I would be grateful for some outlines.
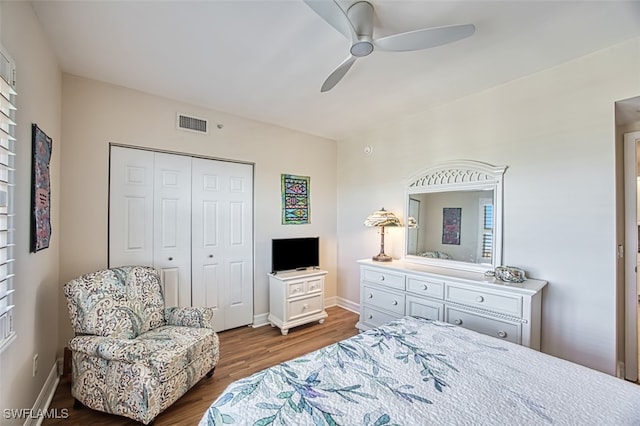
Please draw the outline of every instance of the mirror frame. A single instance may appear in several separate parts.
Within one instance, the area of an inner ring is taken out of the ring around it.
[[[491,265],[490,269],[494,269],[502,264],[502,231],[503,223],[502,219],[503,205],[503,176],[508,166],[494,166],[487,163],[469,160],[454,160],[429,167],[412,176],[407,182],[405,189],[405,234],[403,251],[405,261],[409,262],[473,272],[485,272],[489,269],[488,264],[482,264],[445,259],[429,258],[408,254],[409,234],[408,220],[409,214],[409,199],[412,194],[475,190],[493,190],[494,214],[494,241]]]

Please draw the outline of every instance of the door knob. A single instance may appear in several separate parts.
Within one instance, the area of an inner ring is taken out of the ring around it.
[[[213,254],[208,254],[210,255],[207,257],[212,258],[215,256]]]
[[[171,261],[173,260],[173,257],[169,257],[168,260]]]

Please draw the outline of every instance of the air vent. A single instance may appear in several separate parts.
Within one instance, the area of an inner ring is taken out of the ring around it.
[[[178,129],[196,132],[206,134],[208,134],[208,121],[204,119],[193,117],[178,113],[177,116],[177,125]]]

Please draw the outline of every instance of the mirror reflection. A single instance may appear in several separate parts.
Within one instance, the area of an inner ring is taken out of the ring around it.
[[[429,259],[444,259],[477,264],[492,264],[494,232],[494,190],[465,190],[410,194],[408,199],[407,236],[407,254]]]

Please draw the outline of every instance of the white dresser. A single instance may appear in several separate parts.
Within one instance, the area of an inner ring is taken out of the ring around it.
[[[363,259],[360,263],[360,317],[357,327],[361,330],[367,330],[406,315],[418,316],[443,321],[539,350],[542,290],[547,283],[540,280],[529,279],[522,283],[505,283],[478,273],[428,266],[401,261],[381,262]]]
[[[270,312],[268,319],[272,327],[279,327],[283,336],[287,334],[290,328],[315,321],[322,323],[328,315],[324,309],[324,281],[327,271],[316,269],[269,274],[270,298]]]

